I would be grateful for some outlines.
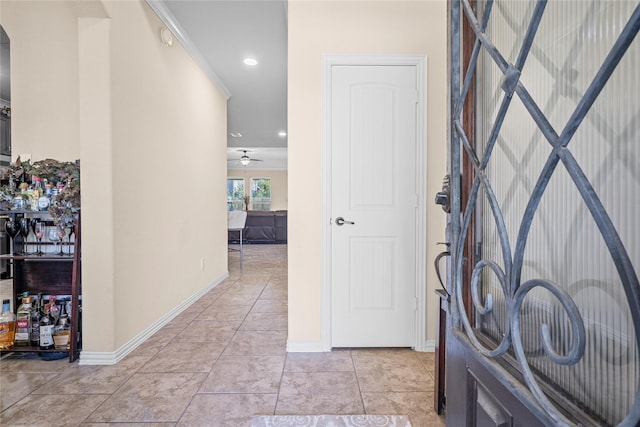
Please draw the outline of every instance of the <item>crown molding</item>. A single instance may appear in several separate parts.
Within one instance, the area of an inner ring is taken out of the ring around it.
[[[191,40],[180,24],[162,0],[145,0],[146,2],[177,39],[187,52],[189,53],[196,63],[205,73],[209,78],[223,93],[227,100],[231,97],[231,93],[214,71],[211,68],[209,64],[195,44]]]

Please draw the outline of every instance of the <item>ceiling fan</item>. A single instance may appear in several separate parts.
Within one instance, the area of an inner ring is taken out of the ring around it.
[[[243,153],[243,155],[239,158],[241,159],[230,159],[227,161],[234,162],[239,162],[242,166],[246,166],[251,162],[259,162],[263,161],[261,159],[251,158],[247,155],[247,150],[237,150]]]

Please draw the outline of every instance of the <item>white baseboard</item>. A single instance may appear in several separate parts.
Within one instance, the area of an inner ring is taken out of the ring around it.
[[[80,354],[79,365],[112,365],[116,364],[160,329],[185,310],[205,294],[222,282],[230,275],[227,272],[217,278],[208,285],[168,312],[159,319],[115,351],[109,352],[102,352],[82,350]]]
[[[288,341],[286,351],[290,353],[305,352],[326,352],[331,350],[326,350],[320,341],[301,341],[297,342],[293,341]],[[415,348],[415,351],[422,352],[435,352],[435,340],[426,340],[419,346]]]
[[[426,340],[423,344],[423,345],[422,349],[416,351],[427,352],[435,352],[436,342],[435,340]]]
[[[297,341],[299,342],[291,341],[287,341],[287,346],[286,351],[290,353],[311,352],[326,352],[320,341]]]

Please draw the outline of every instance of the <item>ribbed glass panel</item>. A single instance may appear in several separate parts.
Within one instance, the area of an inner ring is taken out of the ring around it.
[[[566,291],[577,305],[584,322],[586,334],[586,353],[576,365],[561,366],[550,361],[541,348],[540,325],[549,324],[556,351],[562,354],[568,350],[571,336],[567,315],[558,300],[546,290],[536,289],[528,294],[521,313],[521,333],[529,364],[540,378],[571,398],[600,424],[615,425],[625,417],[632,406],[640,378],[640,368],[635,331],[623,285],[605,241],[590,212],[564,165],[560,163],[552,176],[533,219],[525,251],[521,283],[531,279],[545,279]],[[611,219],[637,272],[640,268],[640,115],[639,95],[640,39],[636,38],[567,147],[576,159]],[[634,1],[549,1],[520,80],[558,134],[562,131],[638,3]],[[501,209],[513,254],[519,230],[534,187],[552,149],[518,97],[514,95],[486,172]],[[496,1],[486,33],[509,63],[515,63],[535,2],[521,1]],[[500,86],[502,74],[486,52],[481,52],[477,73],[476,140],[480,147],[487,141],[504,94]],[[482,274],[482,294],[494,296],[494,310],[477,320],[486,336],[499,340],[509,324],[501,285],[489,268]],[[494,261],[504,269],[501,241],[484,191],[480,195],[482,259]],[[481,11],[485,5],[480,1],[476,8]]]

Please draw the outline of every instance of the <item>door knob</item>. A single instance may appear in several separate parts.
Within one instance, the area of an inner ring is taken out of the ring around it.
[[[341,226],[345,224],[355,225],[355,222],[343,220],[345,219],[342,217],[337,217],[335,221],[336,225]]]

